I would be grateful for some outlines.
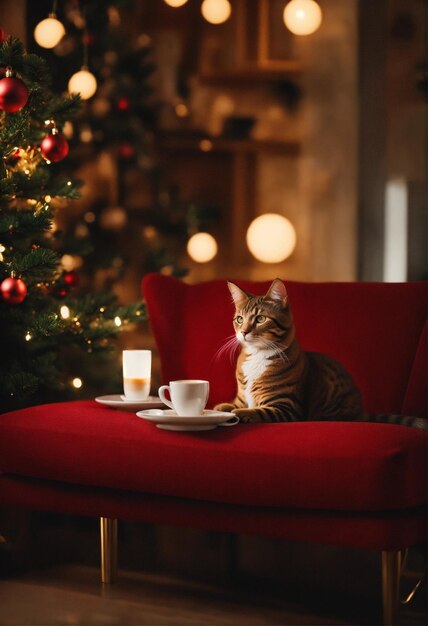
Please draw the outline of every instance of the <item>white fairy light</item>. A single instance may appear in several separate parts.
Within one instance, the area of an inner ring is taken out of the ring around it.
[[[70,316],[70,310],[68,306],[64,305],[63,304],[60,308],[60,314],[63,319],[68,319]]]
[[[95,93],[97,89],[97,82],[95,77],[86,67],[82,67],[81,70],[72,75],[68,83],[68,89],[69,93],[79,93],[83,100],[90,99]]]
[[[171,7],[176,8],[178,8],[182,6],[187,3],[188,0],[164,0],[165,3]]]
[[[254,219],[247,230],[246,239],[248,247],[253,256],[258,260],[267,263],[277,263],[283,261],[291,255],[296,245],[296,232],[290,221],[282,215],[274,213],[266,213]]]
[[[301,36],[309,35],[315,32],[320,27],[322,20],[322,12],[320,7],[315,0],[292,0],[284,7],[283,20],[285,25],[293,34]]]
[[[225,22],[230,17],[232,10],[229,0],[204,0],[201,6],[201,12],[203,16],[209,23],[217,25]]]
[[[48,49],[53,48],[58,44],[65,34],[65,29],[63,25],[56,17],[55,13],[51,13],[48,17],[37,24],[34,30],[34,37],[39,46]]]
[[[205,263],[210,261],[217,255],[218,247],[216,240],[211,234],[204,232],[200,232],[193,235],[189,240],[187,244],[187,252],[193,260],[199,263]]]

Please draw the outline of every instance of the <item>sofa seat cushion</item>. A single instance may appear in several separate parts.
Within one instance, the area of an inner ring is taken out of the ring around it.
[[[393,425],[335,422],[315,422],[242,425],[205,432],[176,432],[164,431],[130,413],[104,408],[92,400],[36,406],[0,415],[0,471],[9,474],[61,481],[69,483],[236,504],[348,511],[385,511],[423,505],[426,501],[426,433],[412,429]]]

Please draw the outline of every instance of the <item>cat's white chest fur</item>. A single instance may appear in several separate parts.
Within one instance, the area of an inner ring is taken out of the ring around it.
[[[255,352],[246,352],[246,358],[242,366],[242,370],[246,380],[245,389],[244,391],[246,404],[250,408],[256,407],[256,403],[252,391],[253,382],[263,375],[266,369],[271,362],[269,359],[274,353],[274,351],[266,350],[256,350]]]

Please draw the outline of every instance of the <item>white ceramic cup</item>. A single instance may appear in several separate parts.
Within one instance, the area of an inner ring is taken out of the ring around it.
[[[164,385],[160,387],[158,391],[160,399],[180,416],[187,417],[197,416],[201,415],[207,403],[209,394],[209,382],[205,380],[196,380],[189,379],[183,380],[170,381],[169,385]],[[169,392],[170,400],[164,396],[167,391]]]
[[[129,400],[144,400],[148,398],[150,392],[151,376],[151,360],[152,354],[150,350],[124,350],[122,354],[123,360],[123,379],[124,399]]]

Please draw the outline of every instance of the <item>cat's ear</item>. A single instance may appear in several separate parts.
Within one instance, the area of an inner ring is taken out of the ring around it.
[[[243,304],[251,295],[247,293],[235,284],[228,281],[227,284],[236,308],[240,308]]]
[[[277,277],[272,283],[267,292],[265,298],[273,301],[279,304],[283,307],[286,307],[288,302],[288,295],[284,283]]]

